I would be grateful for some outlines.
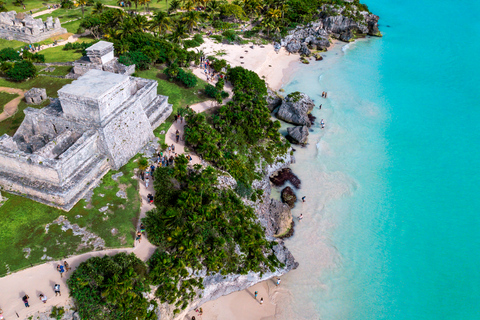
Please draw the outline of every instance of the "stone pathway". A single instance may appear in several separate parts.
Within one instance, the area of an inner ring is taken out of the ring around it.
[[[0,308],[3,309],[5,319],[17,319],[17,312],[20,319],[26,319],[31,315],[37,312],[45,312],[50,311],[52,306],[66,306],[70,304],[69,293],[66,283],[73,271],[65,272],[63,279],[56,270],[57,264],[64,262],[63,261],[52,261],[23,270],[4,277],[0,279]],[[81,263],[92,257],[108,255],[114,255],[118,253],[124,252],[128,254],[132,252],[143,261],[147,261],[155,251],[156,247],[149,242],[145,237],[142,237],[141,242],[135,241],[134,248],[126,248],[112,249],[90,252],[80,255],[72,256],[66,260],[73,270]],[[154,194],[153,185],[152,183],[147,190],[144,183],[140,181],[139,185],[141,200],[141,208],[137,230],[139,230],[140,221],[148,211],[154,208],[154,205],[148,203],[147,198],[148,193]],[[57,283],[61,285],[62,296],[55,297],[53,286]],[[30,295],[30,308],[25,308],[21,299],[26,294]],[[40,293],[46,295],[48,299],[47,303],[43,304],[38,298]]]
[[[15,93],[19,95],[19,96],[15,98],[10,101],[4,106],[4,110],[0,115],[0,121],[2,121],[10,117],[14,114],[16,113],[18,105],[20,102],[24,97],[25,90],[18,89],[6,87],[0,87],[0,91],[6,92],[9,93]]]

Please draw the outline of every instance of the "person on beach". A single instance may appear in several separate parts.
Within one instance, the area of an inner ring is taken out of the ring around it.
[[[68,263],[66,262],[68,261],[64,261],[64,267],[66,272],[68,272],[68,271],[72,269],[70,268]]]
[[[196,319],[195,316],[192,316],[191,320],[195,320]]]
[[[325,92],[322,92],[322,98],[326,97],[325,96]]]
[[[303,203],[304,201],[305,203],[306,196],[304,196],[301,198]]]
[[[277,280],[276,285],[279,286],[281,281],[280,277],[279,279],[278,277]]]
[[[199,315],[203,315],[203,310],[201,307],[199,310]]]
[[[64,266],[62,265],[57,265],[57,270],[60,274],[62,278],[63,277],[63,273],[65,272]]]
[[[29,297],[26,293],[22,298],[22,300],[25,305],[25,307],[30,307],[29,303],[28,301]]]
[[[260,300],[260,304],[263,305],[264,299],[263,301],[263,296]]]
[[[255,299],[257,299],[258,291],[255,291],[254,293]]]
[[[320,111],[322,107],[322,104],[320,104],[319,107]]]
[[[141,241],[141,239],[142,233],[140,231],[138,231],[136,237],[136,242],[137,240],[140,244]]]
[[[60,295],[61,297],[60,286],[59,284],[55,284],[54,287],[55,296]]]
[[[47,297],[45,295],[41,294],[40,293],[39,298],[44,304],[47,302]]]
[[[300,222],[303,218],[303,214],[299,214],[301,215],[298,217],[298,219]]]
[[[0,320],[4,320],[3,311],[4,310],[0,309]]]
[[[325,98],[327,98],[327,92],[325,92]]]

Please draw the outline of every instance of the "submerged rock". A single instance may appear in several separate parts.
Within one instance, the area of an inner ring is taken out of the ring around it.
[[[308,115],[313,109],[314,103],[310,97],[304,93],[298,92],[298,91],[289,94],[282,102],[276,115],[278,119],[297,125],[305,125],[310,126],[311,124]]]
[[[284,185],[286,181],[288,181],[298,189],[300,188],[301,182],[299,178],[294,174],[290,168],[284,168],[275,174],[270,177],[270,180],[275,186],[280,187]]]
[[[275,232],[274,236],[279,237],[285,235],[290,229],[292,225],[292,220],[293,222],[291,211],[289,205],[283,203],[277,200],[271,199],[269,210],[269,214],[271,219],[271,223],[274,231]]]
[[[307,126],[295,126],[297,127],[293,127],[287,128],[288,134],[286,137],[291,143],[298,144],[304,144],[307,142],[309,133],[308,128]]]
[[[291,187],[286,186],[281,192],[281,197],[283,202],[287,204],[290,208],[293,208],[297,199],[297,198],[294,192]]]
[[[319,53],[316,53],[314,56],[316,61],[320,61],[323,60],[323,56]]]

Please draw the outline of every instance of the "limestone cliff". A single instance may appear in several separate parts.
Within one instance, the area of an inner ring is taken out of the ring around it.
[[[290,31],[286,37],[281,40],[281,45],[285,47],[287,51],[308,56],[311,54],[311,50],[326,50],[330,45],[329,38],[332,37],[347,42],[352,41],[357,37],[368,35],[375,36],[381,36],[378,26],[379,17],[370,13],[366,7],[357,3],[351,3],[345,2],[343,6],[325,4],[319,10],[316,21],[296,28]]]

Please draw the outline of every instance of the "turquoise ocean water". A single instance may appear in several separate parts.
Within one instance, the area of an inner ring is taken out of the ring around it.
[[[306,148],[297,148],[297,163],[291,167],[303,181],[297,196],[307,196],[307,203],[298,203],[293,212],[296,217],[303,212],[304,220],[297,225],[294,237],[286,243],[300,263],[299,269],[286,275],[276,298],[279,319],[480,319],[480,100],[480,1],[419,1],[367,0],[369,8],[381,17],[380,26],[384,38],[368,38],[348,45],[340,44],[327,53],[324,61],[302,66],[285,87],[286,93],[299,90],[308,93],[323,109],[312,112],[318,118]],[[323,117],[327,127],[321,131],[318,124]],[[321,91],[328,91],[328,100],[320,97]]]

